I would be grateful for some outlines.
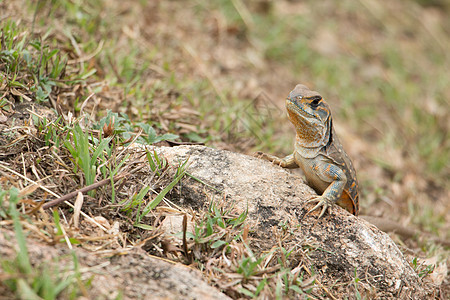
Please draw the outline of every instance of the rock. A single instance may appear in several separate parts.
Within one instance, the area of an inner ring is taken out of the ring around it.
[[[178,263],[170,263],[164,260],[149,256],[144,250],[137,248],[127,250],[121,250],[116,253],[110,252],[102,255],[107,257],[92,253],[80,248],[74,248],[83,278],[94,277],[88,289],[89,295],[96,299],[196,299],[231,299],[209,285],[203,280],[200,272]],[[63,244],[52,246],[41,243],[28,237],[27,246],[32,265],[39,266],[45,262],[46,267],[52,266],[52,270],[62,270],[62,272],[73,270],[73,259],[68,248]],[[13,261],[17,254],[15,249],[17,245],[13,232],[0,228],[0,257],[4,260]],[[123,294],[119,298],[119,292]],[[0,283],[0,292],[2,291]]]
[[[358,284],[364,286],[366,290],[375,290],[376,296],[383,298],[421,298],[424,294],[419,278],[390,237],[369,223],[348,213],[336,205],[331,214],[326,214],[322,219],[317,219],[318,211],[306,216],[307,209],[312,207],[304,204],[316,193],[298,176],[294,175],[287,170],[257,158],[221,150],[217,150],[202,146],[180,146],[176,147],[155,147],[156,151],[165,157],[172,166],[189,158],[189,165],[186,172],[216,189],[210,188],[189,177],[184,178],[181,190],[183,205],[196,208],[208,205],[209,198],[204,195],[218,193],[214,189],[222,191],[222,195],[215,197],[216,201],[226,201],[228,205],[234,205],[239,213],[248,209],[247,222],[250,226],[254,243],[264,252],[278,245],[274,232],[284,226],[290,228],[292,232],[291,239],[282,241],[308,250],[309,268],[314,270],[322,283],[328,282],[330,286],[339,283],[355,284],[355,277],[359,278]],[[291,265],[296,266],[302,263],[302,257],[290,257]]]

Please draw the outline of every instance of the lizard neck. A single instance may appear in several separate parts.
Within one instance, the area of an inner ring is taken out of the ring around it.
[[[332,121],[330,116],[325,124],[321,123],[313,122],[306,122],[305,126],[301,127],[297,127],[296,133],[295,149],[297,153],[306,158],[313,158],[317,156],[321,151],[326,151],[326,147],[333,143],[333,138]],[[301,120],[299,117],[297,120]]]
[[[304,158],[313,158],[317,157],[319,153],[322,149],[324,147],[318,146],[320,147],[304,147],[303,145],[297,134],[295,143],[294,146],[296,155],[297,154]]]
[[[310,148],[324,147],[332,141],[332,122],[331,117],[327,118],[324,123],[314,118],[309,118],[302,116],[298,116],[295,118],[291,118],[291,122],[292,122],[296,130],[296,143],[303,147]]]

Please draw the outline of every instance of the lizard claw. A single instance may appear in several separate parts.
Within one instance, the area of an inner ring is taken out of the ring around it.
[[[309,203],[318,202],[312,209],[308,211],[308,214],[316,210],[321,207],[322,207],[321,213],[320,214],[318,218],[320,219],[325,213],[328,209],[329,210],[331,214],[331,210],[335,202],[328,198],[323,196],[320,196],[306,202]]]
[[[269,155],[263,152],[259,151],[256,152],[252,155],[257,158],[271,162],[273,161],[272,157]]]
[[[260,157],[264,156],[265,153],[261,152],[262,151],[259,151],[255,152],[251,155],[258,158],[262,158]]]

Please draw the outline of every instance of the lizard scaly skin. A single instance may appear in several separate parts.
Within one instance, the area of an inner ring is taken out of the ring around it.
[[[289,117],[296,130],[295,150],[292,154],[282,158],[262,153],[258,153],[262,158],[286,168],[301,168],[308,183],[320,196],[308,201],[317,203],[309,212],[322,208],[319,218],[336,203],[354,215],[358,215],[359,209],[359,199],[358,184],[354,168],[342,146],[333,128],[330,108],[319,93],[312,91],[303,85],[299,84],[290,93],[286,101],[286,106]]]

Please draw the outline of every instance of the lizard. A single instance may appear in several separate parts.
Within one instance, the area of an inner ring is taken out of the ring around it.
[[[283,158],[260,152],[256,152],[259,157],[285,168],[301,168],[306,178],[307,183],[320,195],[308,201],[308,203],[317,203],[309,212],[322,208],[319,218],[323,216],[327,210],[331,211],[333,205],[337,204],[356,216],[359,212],[359,196],[358,183],[355,170],[351,161],[342,146],[334,130],[330,107],[318,92],[310,90],[306,85],[298,84],[290,93],[286,100],[286,107],[288,116],[296,131],[295,149],[293,153]]]

